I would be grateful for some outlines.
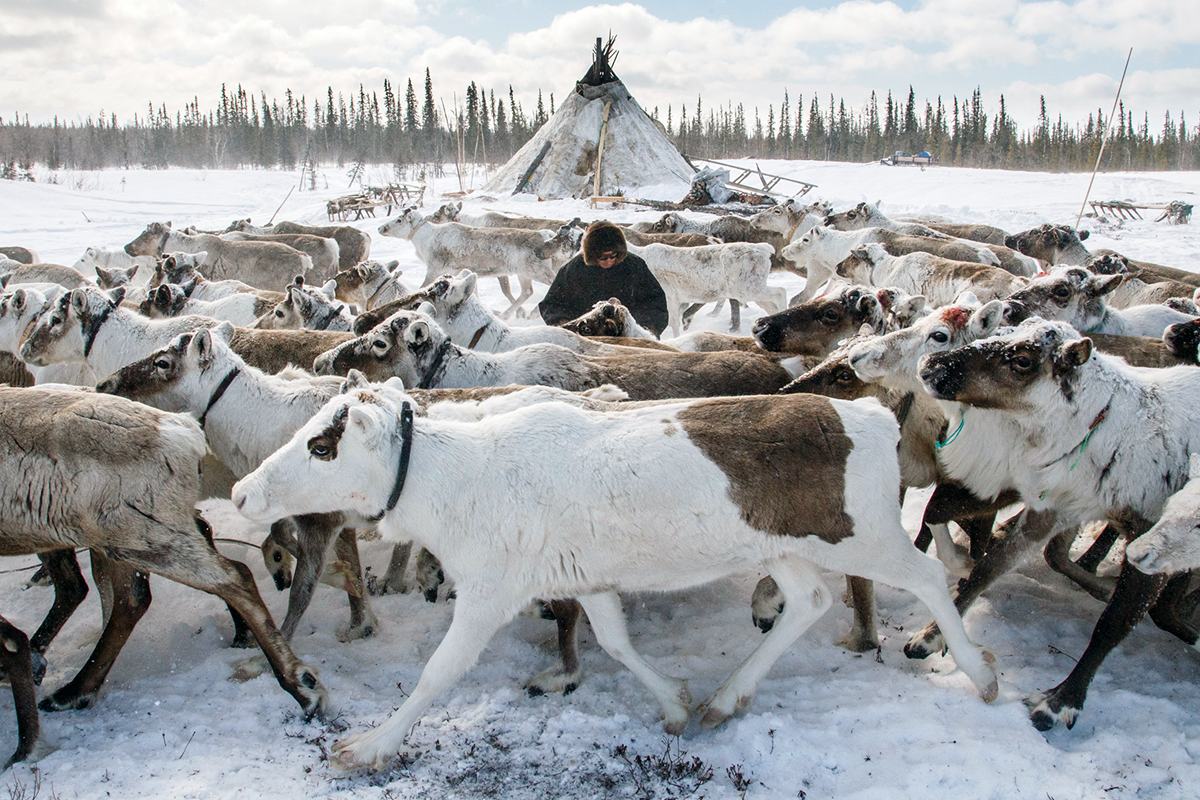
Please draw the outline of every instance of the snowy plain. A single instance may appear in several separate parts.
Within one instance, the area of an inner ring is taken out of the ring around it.
[[[94,709],[42,715],[43,729],[57,750],[35,766],[19,765],[0,777],[0,794],[28,797],[37,778],[43,797],[565,798],[679,796],[692,785],[644,782],[623,757],[686,753],[713,768],[694,797],[847,798],[1193,798],[1200,795],[1200,654],[1145,621],[1107,658],[1075,729],[1039,733],[1029,724],[1021,698],[1061,682],[1085,647],[1102,606],[1035,558],[999,582],[966,615],[967,631],[1000,660],[1000,698],[986,706],[947,656],[909,662],[900,647],[930,617],[916,598],[885,586],[876,587],[882,648],[878,656],[847,653],[834,644],[849,625],[850,611],[839,603],[780,659],[745,712],[712,732],[692,724],[677,741],[663,736],[652,698],[629,672],[599,650],[588,626],[580,626],[584,681],[571,696],[526,697],[521,686],[554,656],[554,624],[522,617],[497,634],[474,669],[431,707],[408,739],[416,757],[375,775],[346,775],[330,770],[325,757],[334,740],[378,722],[402,702],[450,622],[454,601],[427,604],[418,593],[371,598],[381,629],[374,638],[342,645],[335,634],[349,620],[344,597],[325,586],[319,589],[293,643],[297,654],[318,668],[332,698],[332,720],[306,722],[269,674],[239,685],[226,679],[247,653],[225,648],[233,628],[219,600],[154,577],[154,601],[116,663]],[[219,229],[238,217],[265,223],[299,177],[281,171],[169,171],[38,172],[37,184],[0,181],[0,243],[34,247],[45,261],[72,264],[88,245],[120,248],[152,221]],[[1014,232],[1045,222],[1074,222],[1089,176],[762,160],[762,169],[818,184],[808,199],[828,199],[839,210],[855,202],[881,200],[887,213],[931,212],[956,220],[990,223]],[[697,701],[709,695],[762,638],[750,621],[749,597],[760,572],[681,592],[625,597],[633,643],[663,672],[688,678]],[[1137,258],[1200,272],[1200,227],[1084,219],[1091,247],[1110,247]],[[1092,198],[1196,202],[1200,173],[1113,174],[1099,175]],[[82,666],[99,634],[99,605],[93,591],[52,646],[43,690],[59,687]],[[466,210],[494,209],[546,217],[628,220],[657,218],[654,211],[588,209],[583,201],[469,198]],[[0,573],[3,616],[30,633],[52,603],[51,589],[23,588],[30,571]],[[277,218],[325,224],[324,200],[346,192],[344,171],[328,166],[314,191],[293,191]],[[425,275],[410,243],[377,235],[382,218],[351,223],[373,234],[372,258],[399,259],[412,286]],[[218,538],[259,542],[267,531],[240,518],[227,500],[201,504]],[[218,548],[252,566],[268,608],[281,620],[288,597],[275,591],[256,549],[226,540]],[[9,695],[0,690],[0,750],[9,753],[17,735]],[[362,544],[364,563],[383,573],[391,545],[373,540]],[[431,183],[424,210],[437,208],[440,192],[460,189],[452,170]],[[925,492],[906,503],[905,522],[915,532]],[[679,199],[686,187],[666,186],[640,192],[643,197]],[[723,331],[728,319],[700,312],[696,326]],[[493,308],[503,301],[494,280],[480,286]],[[796,292],[801,279],[777,274],[771,281]],[[8,558],[2,570],[30,566],[35,559]],[[752,306],[743,312],[743,331],[762,311]],[[367,175],[368,184],[389,180],[382,167]],[[732,767],[747,780],[738,788],[726,770]],[[828,574],[828,584],[840,593],[841,575]],[[1116,570],[1112,555],[1101,571]]]

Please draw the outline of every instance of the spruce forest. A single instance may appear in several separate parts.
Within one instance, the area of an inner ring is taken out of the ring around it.
[[[428,69],[420,95],[410,78],[403,89],[385,78],[381,93],[361,86],[348,96],[329,87],[322,97],[310,98],[287,91],[282,99],[222,86],[219,106],[201,110],[198,99],[173,113],[163,104],[122,123],[115,114],[103,113],[78,121],[31,124],[27,115],[0,116],[0,178],[32,177],[32,167],[79,170],[132,167],[263,168],[359,164],[392,165],[399,179],[419,165],[461,162],[501,164],[518,150],[554,112],[554,96],[544,99],[540,90],[532,113],[518,102],[511,87],[499,92],[472,84],[448,106],[437,95]],[[780,105],[747,111],[741,103],[710,107],[702,98],[647,110],[684,154],[712,158],[772,158],[862,162],[875,160],[901,150],[911,153],[928,150],[940,165],[1063,172],[1091,170],[1107,120],[1102,109],[1082,121],[1052,117],[1042,97],[1040,116],[1031,122],[1014,119],[1006,110],[1004,96],[989,108],[978,88],[970,97],[919,101],[910,86],[905,99],[871,97],[860,107],[849,107],[844,99],[784,93]],[[1134,171],[1195,169],[1200,162],[1200,126],[1188,126],[1184,110],[1153,123],[1145,111],[1139,117],[1121,104],[1100,169]]]

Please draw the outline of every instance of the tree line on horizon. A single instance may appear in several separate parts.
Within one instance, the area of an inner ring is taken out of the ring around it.
[[[328,165],[392,165],[396,179],[404,179],[425,166],[449,163],[501,164],[508,160],[556,111],[552,93],[547,106],[539,89],[534,111],[528,114],[512,91],[484,90],[473,81],[449,109],[436,99],[428,68],[420,98],[410,78],[401,97],[392,81],[384,79],[381,96],[360,84],[357,93],[327,92],[311,101],[288,90],[282,100],[222,86],[218,107],[202,111],[196,98],[172,115],[163,103],[122,124],[114,113],[80,121],[31,124],[27,115],[0,116],[0,178],[30,176],[34,164],[53,170],[145,167],[320,169]],[[707,158],[804,159],[857,162],[873,161],[896,152],[930,152],[940,165],[1059,172],[1091,170],[1107,120],[1101,109],[1081,123],[1050,117],[1043,95],[1036,125],[1022,129],[1008,111],[1002,94],[996,111],[987,111],[979,88],[968,98],[918,102],[911,86],[904,101],[893,99],[890,90],[881,104],[874,92],[861,108],[848,107],[844,99],[809,97],[785,93],[778,109],[771,103],[764,116],[756,106],[749,115],[742,103],[711,107],[702,100],[646,110],[683,154]],[[1111,130],[1100,169],[1138,171],[1195,169],[1200,162],[1200,126],[1189,127],[1181,110],[1177,123],[1168,111],[1160,127],[1144,111],[1139,121],[1122,103]]]

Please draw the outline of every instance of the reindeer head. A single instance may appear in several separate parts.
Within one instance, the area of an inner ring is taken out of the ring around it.
[[[154,288],[165,283],[184,284],[192,280],[204,280],[204,276],[199,272],[199,268],[207,258],[207,251],[200,251],[193,254],[177,252],[164,255],[158,262],[155,267],[154,273],[149,281],[148,288]]]
[[[381,225],[378,232],[382,235],[403,239],[409,238],[417,228],[425,219],[415,207],[409,207],[400,216]]]
[[[1005,245],[1026,255],[1043,260],[1052,265],[1085,265],[1093,257],[1082,244],[1082,241],[1088,237],[1088,231],[1078,231],[1065,225],[1044,224],[1035,228],[1006,237]]]
[[[1000,301],[993,301],[983,306],[950,305],[934,311],[911,326],[859,344],[851,348],[848,355],[851,366],[862,380],[879,383],[892,388],[908,390],[918,389],[917,372],[920,359],[926,354],[946,351],[991,334],[1000,322],[1002,307]]]
[[[233,324],[224,322],[212,328],[181,334],[170,343],[146,357],[127,365],[97,384],[96,390],[102,393],[118,395],[167,411],[180,413],[184,412],[199,416],[204,413],[213,392],[232,368],[246,366],[230,349],[228,344],[234,332]]]
[[[65,290],[58,290],[48,295],[35,288],[18,286],[15,290],[0,297],[0,350],[17,353],[40,316],[56,304],[58,298]]]
[[[874,287],[837,284],[823,295],[782,312],[759,318],[752,327],[752,335],[763,349],[773,352],[819,357],[829,354],[839,341],[854,334],[865,323],[880,331],[884,323],[884,310]]]
[[[948,352],[927,355],[921,360],[919,373],[926,390],[937,399],[959,402],[976,407],[1050,415],[1065,404],[1073,404],[1081,368],[1092,356],[1092,342],[1064,323],[1030,319],[1009,333],[984,339]]]
[[[598,301],[590,311],[573,320],[563,323],[559,326],[585,337],[624,337],[627,332],[628,309],[615,297],[605,301]]]
[[[1063,267],[1030,279],[1028,285],[1007,297],[1004,319],[1005,324],[1014,325],[1035,315],[1046,320],[1066,322],[1081,331],[1087,331],[1099,324],[1105,316],[1107,304],[1104,296],[1116,289],[1124,279],[1124,275],[1094,275],[1082,267]]]
[[[427,218],[429,222],[437,224],[443,224],[457,221],[462,208],[462,202],[452,202],[443,205]]]
[[[371,381],[384,381],[391,377],[399,377],[407,386],[419,386],[427,371],[435,362],[439,350],[450,339],[432,318],[425,314],[413,311],[399,311],[367,333],[324,353],[314,361],[314,370],[320,375],[343,375],[354,369],[361,371]]]
[[[86,361],[99,328],[124,298],[124,288],[118,288],[107,294],[98,288],[84,287],[61,295],[51,309],[42,314],[20,351],[21,359],[35,366],[46,366],[52,363]]]
[[[124,246],[125,252],[131,256],[151,256],[156,257],[161,256],[167,239],[171,231],[171,222],[162,223],[150,223],[140,235],[132,241]]]
[[[347,379],[345,392],[334,397],[292,436],[291,440],[233,487],[231,497],[237,510],[250,519],[265,522],[299,514],[347,511],[372,518],[387,508],[390,490],[394,486],[401,439],[399,411],[402,403],[412,401],[397,388],[369,386],[360,374]]]

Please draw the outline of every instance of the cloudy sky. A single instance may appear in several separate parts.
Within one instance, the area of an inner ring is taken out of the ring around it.
[[[646,109],[693,104],[700,93],[707,105],[743,102],[752,119],[752,107],[778,106],[786,87],[793,99],[833,93],[859,108],[873,91],[906,96],[910,83],[919,98],[967,96],[979,85],[991,112],[1001,92],[1023,126],[1035,123],[1038,96],[1044,94],[1051,110],[1074,122],[1099,107],[1109,108],[1128,49],[1135,48],[1123,95],[1128,109],[1149,111],[1152,127],[1161,128],[1164,111],[1185,112],[1190,126],[1200,121],[1200,25],[1196,0],[1093,0],[1034,2],[1023,0],[807,0],[798,3],[685,0],[605,5],[517,0],[0,0],[0,119],[19,111],[34,120],[77,119],[103,111],[124,120],[153,102],[174,111],[196,96],[202,109],[214,108],[222,82],[279,97],[287,87],[311,100],[327,87],[355,93],[360,82],[379,93],[385,76],[402,87],[410,76],[419,89],[426,66],[448,107],[472,80],[500,94],[511,84],[527,111],[532,111],[538,89],[561,98],[586,69],[593,38],[611,31],[618,36],[617,72]]]

